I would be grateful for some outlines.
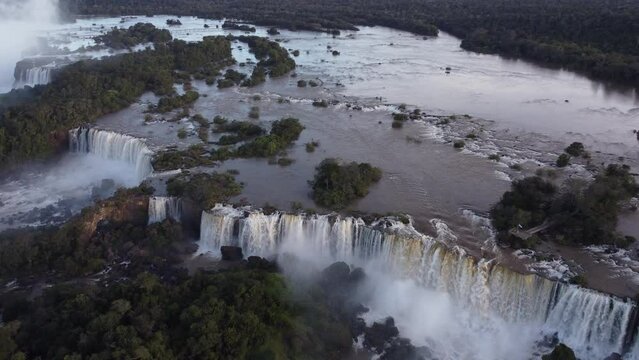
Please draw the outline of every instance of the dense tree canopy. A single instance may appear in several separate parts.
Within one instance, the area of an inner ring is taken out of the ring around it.
[[[167,29],[157,29],[153,24],[147,23],[138,23],[126,29],[114,28],[107,33],[103,35],[96,37],[95,42],[103,44],[114,49],[129,49],[136,45],[148,43],[165,43],[172,40],[172,35]]]
[[[273,2],[254,0],[227,0],[214,2],[201,0],[118,0],[107,2],[95,0],[65,0],[65,6],[74,12],[82,14],[166,14],[193,15],[212,18],[238,18],[262,25],[293,29],[328,31],[332,29],[355,29],[359,25],[383,25],[424,35],[437,35],[437,27],[463,39],[462,47],[470,50],[495,53],[527,59],[554,66],[564,66],[603,79],[636,85],[639,78],[639,3],[620,0],[569,0],[565,1],[541,0],[526,2],[515,0],[354,0],[343,1],[331,0],[308,1],[288,0]]]
[[[380,180],[383,172],[378,168],[374,167],[367,163],[355,163],[341,164],[338,160],[329,158],[322,161],[316,169],[315,177],[311,183],[313,191],[312,195],[315,202],[321,206],[332,209],[342,209],[348,206],[354,201],[367,195],[369,187]]]
[[[509,234],[509,230],[516,228],[527,229],[547,223],[549,228],[543,232],[541,237],[564,244],[613,244],[621,246],[627,245],[633,239],[619,235],[616,230],[618,216],[625,202],[637,195],[639,188],[627,166],[611,164],[601,171],[592,182],[568,181],[559,189],[551,183],[539,177],[530,177],[512,182],[512,189],[504,194],[501,199],[491,210],[492,223],[499,232],[498,237],[501,243],[518,247],[535,245],[531,242],[527,243]]]
[[[229,40],[223,37],[208,37],[198,43],[188,43],[176,40],[165,45],[156,44],[155,48],[135,53],[121,55],[99,60],[81,61],[63,68],[48,85],[34,88],[14,91],[0,99],[0,166],[26,159],[48,155],[60,148],[67,148],[66,135],[68,130],[94,120],[101,116],[129,106],[145,91],[151,91],[159,95],[172,94],[177,75],[207,73],[215,71],[233,62]],[[190,93],[184,98],[180,97],[162,101],[162,107],[173,107],[175,101],[186,103],[197,97]]]

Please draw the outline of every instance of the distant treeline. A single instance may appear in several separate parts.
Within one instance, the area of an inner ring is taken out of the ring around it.
[[[513,56],[552,66],[561,66],[584,73],[596,78],[634,85],[639,81],[639,3],[621,0],[538,0],[530,2],[515,0],[347,0],[285,0],[274,2],[266,2],[259,0],[224,0],[215,2],[200,0],[116,0],[107,2],[95,0],[63,0],[64,5],[72,12],[80,14],[138,15],[169,14],[219,18],[227,17],[247,20],[259,25],[309,30],[354,29],[359,25],[382,25],[423,35],[437,35],[437,27],[463,39],[462,47],[469,50]]]

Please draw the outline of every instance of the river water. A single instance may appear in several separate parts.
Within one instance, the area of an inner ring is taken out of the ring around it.
[[[595,161],[623,161],[636,168],[639,144],[633,130],[639,127],[639,96],[636,91],[607,85],[561,69],[548,69],[525,62],[460,50],[458,39],[444,33],[433,39],[381,27],[363,27],[357,32],[344,32],[336,37],[326,34],[280,30],[276,37],[286,49],[299,50],[297,76],[271,79],[256,88],[218,90],[199,81],[192,84],[202,95],[191,114],[200,113],[209,119],[217,115],[245,121],[251,106],[259,106],[261,117],[254,122],[268,128],[272,121],[288,116],[299,118],[306,128],[287,156],[295,160],[291,166],[281,167],[259,159],[234,160],[204,171],[234,169],[239,170],[238,179],[246,184],[241,197],[258,206],[267,203],[286,209],[295,201],[308,208],[315,206],[308,196],[315,166],[325,157],[338,157],[348,161],[369,162],[383,169],[384,177],[367,196],[350,209],[376,213],[401,212],[412,215],[418,228],[428,234],[445,233],[452,244],[460,245],[473,255],[493,257],[519,271],[532,270],[552,278],[566,278],[574,274],[574,269],[586,271],[591,287],[624,296],[635,295],[639,289],[639,264],[633,260],[633,250],[613,253],[600,248],[580,249],[546,249],[550,253],[562,255],[561,259],[534,262],[522,255],[496,249],[485,216],[490,207],[510,185],[510,181],[552,164],[563,148],[573,141],[583,141]],[[170,30],[174,37],[194,42],[207,35],[240,34],[236,31],[222,31],[220,21],[181,17],[182,26],[167,27],[164,15],[150,18],[86,18],[71,24],[56,25],[47,30],[53,45],[76,53],[81,47],[93,45],[92,37],[114,26],[128,27],[142,20]],[[99,120],[96,127],[143,138],[153,151],[171,145],[183,147],[200,142],[194,132],[185,139],[178,139],[176,133],[179,128],[196,129],[187,119],[177,122],[158,121],[148,124],[144,120],[146,105],[158,99],[146,94],[137,105]],[[5,197],[0,209],[9,213],[17,195],[22,205],[41,202],[43,196],[29,181],[13,178],[0,184],[0,194]],[[391,129],[391,114],[402,103],[431,115],[419,121],[409,122],[400,130]],[[621,230],[639,236],[639,223],[636,213],[621,218]],[[233,43],[234,55],[239,62],[254,58],[242,43]],[[579,162],[558,173],[562,176],[589,176]],[[452,141],[465,138],[470,132],[478,137],[468,141],[464,151],[453,150]],[[323,85],[316,88],[297,88],[298,79],[317,79]],[[334,100],[337,104],[321,108],[311,106],[312,99]],[[321,145],[314,153],[306,153],[304,143],[317,140]],[[99,174],[82,186],[87,187],[111,176]],[[441,118],[450,115],[458,115],[447,124],[441,124]],[[501,154],[499,162],[486,159],[489,154]],[[82,55],[94,57],[109,54],[101,51]],[[267,36],[265,28],[257,27],[256,35]],[[252,65],[236,68],[249,74]],[[508,167],[515,164],[522,166],[521,172]],[[362,110],[354,110],[346,104],[360,105]],[[122,179],[127,184],[136,180]]]

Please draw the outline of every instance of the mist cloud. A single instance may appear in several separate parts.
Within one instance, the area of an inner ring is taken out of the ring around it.
[[[0,92],[6,92],[10,90],[14,80],[14,71],[16,62],[20,60],[24,51],[34,45],[38,36],[44,35],[45,31],[58,21],[58,0],[0,0],[0,55]]]

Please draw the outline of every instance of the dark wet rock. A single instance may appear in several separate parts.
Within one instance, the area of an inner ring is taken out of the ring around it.
[[[350,267],[346,263],[342,262],[336,262],[326,268],[322,271],[322,282],[327,284],[340,285],[348,282],[350,273]]]
[[[356,341],[359,336],[364,334],[364,333],[366,329],[366,325],[365,321],[361,318],[355,318],[351,320],[350,326],[350,330],[353,337]]]
[[[183,245],[184,247],[184,252],[190,254],[194,253],[197,251],[198,247],[197,243],[193,242],[188,242]]]
[[[356,284],[360,283],[366,279],[366,275],[363,269],[361,268],[355,268],[349,275],[349,281]]]
[[[605,360],[621,360],[623,359],[621,355],[618,353],[612,353],[612,354],[604,359]]]
[[[554,348],[555,347],[559,344],[558,333],[556,332],[551,335],[544,335],[543,339],[539,342],[540,345],[544,347],[550,348]]]
[[[371,326],[365,330],[364,347],[365,347],[379,354],[383,353],[386,345],[391,343],[391,341],[399,335],[399,330],[395,325],[393,317],[388,317],[382,322],[376,322]]]
[[[251,269],[257,269],[269,271],[277,271],[278,269],[276,262],[272,261],[256,256],[249,256],[247,260],[247,267]]]
[[[424,357],[419,354],[415,346],[412,345],[409,339],[400,338],[393,341],[380,358],[382,360],[424,360]]]
[[[243,259],[242,247],[230,246],[222,246],[221,248],[222,260],[229,261],[239,261]]]
[[[542,360],[576,360],[575,354],[574,354],[573,350],[564,344],[560,342],[554,349],[551,353],[542,356]]]

